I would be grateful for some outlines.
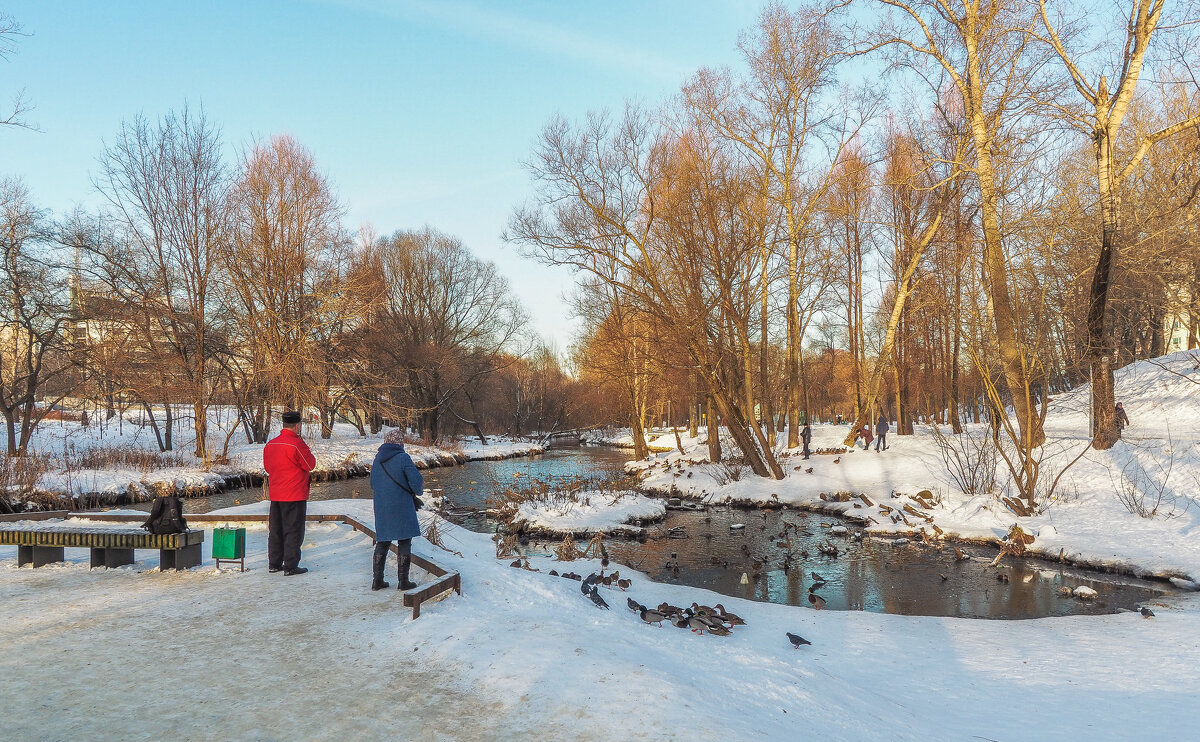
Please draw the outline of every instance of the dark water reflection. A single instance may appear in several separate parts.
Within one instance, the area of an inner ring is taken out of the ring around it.
[[[670,511],[661,526],[651,528],[647,542],[613,538],[606,541],[612,559],[647,573],[653,580],[690,585],[749,599],[808,606],[810,591],[824,599],[829,610],[861,610],[899,614],[1014,619],[1079,614],[1111,613],[1163,598],[1170,590],[1159,583],[1108,575],[1041,560],[1005,558],[1005,570],[988,567],[997,550],[987,547],[960,547],[973,558],[955,562],[952,546],[943,550],[876,539],[855,540],[853,525],[846,536],[832,536],[827,525],[848,525],[835,517],[794,511],[741,509],[722,506],[699,512]],[[424,471],[426,489],[443,491],[453,520],[475,531],[490,532],[495,527],[480,511],[487,496],[497,488],[531,478],[618,475],[629,452],[605,448],[555,449],[543,455]],[[371,498],[366,478],[314,484],[311,499]],[[263,498],[260,490],[240,490],[185,501],[188,512],[203,512]],[[1095,589],[1099,596],[1091,602],[1061,597],[1058,588],[1082,585]],[[826,541],[838,545],[838,558],[819,555],[817,545]],[[533,541],[525,551],[547,555],[553,543]],[[667,538],[665,530],[679,526],[687,532],[688,538]],[[824,578],[824,584],[815,587],[814,571]],[[1008,582],[997,581],[997,574],[1008,575]],[[779,537],[788,523],[787,538]]]

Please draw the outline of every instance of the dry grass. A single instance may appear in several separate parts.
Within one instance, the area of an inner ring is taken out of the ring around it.
[[[48,455],[31,454],[24,456],[10,456],[0,452],[0,513],[9,513],[26,510],[26,504],[31,505],[36,509],[49,509],[61,504],[60,499],[49,493],[35,489],[40,477],[49,470],[51,461]]]
[[[462,553],[451,549],[445,545],[441,536],[438,526],[438,519],[435,517],[427,528],[425,534],[426,540],[432,545],[442,549],[457,556],[462,557]]]
[[[80,449],[68,444],[60,458],[61,467],[68,472],[89,469],[132,469],[143,472],[149,472],[167,468],[194,465],[196,460],[189,455],[173,451],[163,452],[126,445],[121,445],[98,448]]]
[[[43,421],[64,421],[81,423],[84,418],[84,413],[80,411],[61,409],[51,409],[46,411],[42,418]]]
[[[556,547],[554,553],[559,561],[573,561],[580,558],[582,555],[578,549],[573,538],[569,534],[564,537],[562,542]]]

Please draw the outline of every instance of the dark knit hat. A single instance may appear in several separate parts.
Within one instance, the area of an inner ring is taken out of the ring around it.
[[[283,413],[282,414],[281,419],[283,424],[288,425],[301,423],[302,418],[301,413],[296,411],[288,411]]]

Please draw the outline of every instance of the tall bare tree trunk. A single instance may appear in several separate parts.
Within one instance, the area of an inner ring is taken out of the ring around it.
[[[799,431],[799,412],[801,404],[800,387],[800,348],[799,309],[798,246],[794,237],[789,237],[788,251],[788,292],[786,361],[788,370],[788,403],[787,408],[788,426],[787,447],[791,449],[800,446]]]
[[[720,441],[720,433],[719,422],[714,403],[711,394],[706,399],[705,415],[706,419],[707,441],[710,462],[715,463],[722,461],[722,453]]]
[[[1007,259],[1004,252],[999,216],[999,197],[996,186],[996,176],[990,153],[992,141],[984,115],[978,108],[970,115],[970,125],[975,144],[976,172],[980,188],[980,211],[984,237],[984,256],[990,302],[1001,365],[1017,416],[1022,446],[1027,450],[1040,446],[1045,440],[1041,418],[1038,414],[1033,396],[1033,384],[1018,335],[1016,313],[1009,288]],[[973,53],[968,83],[975,95],[983,97],[978,79],[981,73],[977,56]]]

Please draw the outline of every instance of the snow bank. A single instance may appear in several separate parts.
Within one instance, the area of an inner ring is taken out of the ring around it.
[[[621,448],[634,449],[635,441],[631,428],[617,428],[613,429],[586,431],[581,437],[581,441],[587,445],[600,445]],[[645,431],[644,439],[650,451],[655,452],[664,452],[676,449],[675,433],[670,431],[665,432]],[[680,431],[681,437],[687,438],[686,431]]]
[[[1114,371],[1116,400],[1122,404],[1131,420],[1125,436],[1136,440],[1145,437],[1156,439],[1194,440],[1200,436],[1200,351],[1192,350],[1135,362]],[[1056,432],[1068,431],[1083,434],[1088,430],[1088,415],[1090,404],[1090,385],[1084,384],[1051,400],[1046,429]]]
[[[1003,462],[999,462],[999,492],[977,495],[962,492],[944,461],[930,428],[918,425],[913,436],[888,435],[889,449],[879,452],[841,446],[848,426],[813,425],[812,450],[835,449],[843,453],[802,459],[796,452],[779,451],[784,480],[763,479],[733,464],[708,465],[703,435],[685,443],[685,454],[672,451],[627,464],[646,490],[714,501],[753,504],[779,504],[837,512],[856,519],[873,533],[999,541],[1015,522],[1037,537],[1030,547],[1035,553],[1143,576],[1200,578],[1200,500],[1200,367],[1188,353],[1181,353],[1133,364],[1116,372],[1118,398],[1124,400],[1133,421],[1123,440],[1107,452],[1088,449],[1086,387],[1053,399],[1046,423],[1048,439],[1041,473],[1047,483],[1083,451],[1083,457],[1065,472],[1053,496],[1034,517],[1018,517],[1000,501],[1000,495],[1011,494]],[[1154,518],[1144,518],[1129,512],[1117,495],[1133,488],[1148,496],[1147,510],[1163,495]],[[987,425],[967,425],[967,435],[987,436]]]
[[[662,500],[650,498],[632,491],[616,492],[585,491],[574,495],[575,500],[552,504],[524,502],[518,506],[512,525],[526,530],[561,535],[591,534],[601,531],[608,533],[623,532],[639,532],[641,528],[632,524],[660,520],[665,516],[666,510]]]
[[[184,494],[199,494],[265,476],[262,464],[262,444],[231,443],[228,454],[228,463],[207,465],[190,452],[194,439],[176,432],[176,450],[171,455],[190,463],[148,472],[119,468],[48,472],[39,480],[38,489],[55,494],[77,496],[95,496],[106,502],[144,500],[163,490]],[[40,425],[30,450],[62,456],[115,447],[157,450],[157,443],[150,429],[131,419],[86,426],[73,422],[53,421]],[[305,429],[306,439],[317,461],[314,477],[320,479],[366,474],[385,433],[363,436],[351,425],[336,424],[330,439],[321,439],[317,428]],[[465,439],[452,450],[429,446],[411,445],[405,447],[419,469],[452,466],[471,460],[491,460],[541,453],[545,448],[536,442],[498,436],[485,445],[477,439]],[[223,437],[222,426],[231,422],[215,407],[210,424],[212,437]]]

